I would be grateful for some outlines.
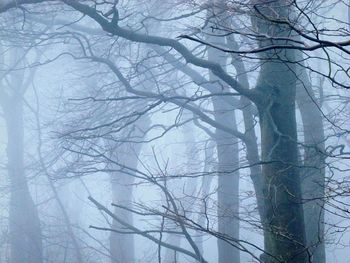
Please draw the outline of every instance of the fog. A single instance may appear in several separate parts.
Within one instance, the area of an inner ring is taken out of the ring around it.
[[[0,0],[0,263],[135,263],[139,262],[164,263],[188,262],[211,263],[350,263],[350,177],[350,98],[349,94],[350,84],[350,0],[318,0],[197,0]]]

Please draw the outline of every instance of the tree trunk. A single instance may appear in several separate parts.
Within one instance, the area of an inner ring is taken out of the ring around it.
[[[215,163],[214,152],[214,147],[216,147],[216,145],[212,142],[214,141],[210,141],[206,147],[205,150],[205,156],[203,174],[202,178],[201,195],[201,199],[200,201],[202,202],[201,207],[200,213],[198,217],[198,225],[199,225],[205,229],[207,224],[206,219],[207,217],[205,213],[206,213],[207,209],[206,205],[207,205],[206,199],[207,199],[210,192],[210,188],[213,177],[211,173],[214,169],[213,164]],[[200,232],[198,232],[195,241],[199,249],[202,256],[204,251],[203,246],[203,234]]]
[[[8,141],[7,147],[8,161],[8,174],[10,181],[10,188],[11,192],[10,201],[9,219],[11,256],[10,257],[10,263],[38,263],[42,262],[42,246],[40,222],[37,210],[30,194],[24,170],[24,138],[22,94],[17,95],[16,91],[15,94],[9,99],[4,107],[4,113],[7,127]]]
[[[111,232],[109,242],[110,240],[110,250],[112,263],[135,263],[135,258],[134,239],[134,235],[130,234],[120,234],[115,232]],[[132,199],[133,189],[132,185],[134,181],[134,177],[132,175],[121,172],[110,172],[113,199],[113,203],[130,208],[132,208]],[[116,149],[118,157],[113,159],[119,163],[133,168],[137,168],[138,158],[134,152],[128,150],[129,146],[124,145]],[[133,217],[132,213],[121,208],[115,207],[113,212],[131,225],[133,222]],[[115,220],[112,221],[112,229],[123,231],[128,231]],[[109,166],[113,169],[113,164]],[[114,168],[118,170],[119,166]]]
[[[296,79],[295,75],[296,69],[295,62],[295,52],[291,50],[280,50],[275,49],[261,53],[261,64],[260,73],[257,84],[257,89],[260,93],[262,99],[258,104],[260,119],[262,160],[264,163],[262,169],[265,200],[265,220],[263,220],[265,231],[265,262],[304,263],[309,262],[305,250],[306,246],[303,207],[301,201],[301,185],[298,164],[297,134],[296,125],[295,107]],[[261,17],[257,11],[256,16],[251,18],[259,34],[265,34],[275,37],[290,37],[291,30],[282,24],[269,21],[265,18],[281,19],[289,17],[291,11],[288,7],[289,1],[275,1],[269,2],[257,0],[256,7],[265,17]],[[258,44],[262,47],[273,44],[289,44],[283,41],[260,40]]]
[[[110,237],[110,250],[112,263],[135,263],[134,235],[130,234],[122,234],[114,232],[111,232]],[[126,207],[132,208],[133,186],[134,178],[128,169],[127,173],[119,172],[110,172],[113,199],[113,203]],[[137,149],[133,148],[134,147],[128,143],[126,143],[116,148],[112,159],[122,165],[133,168],[137,168],[139,150],[140,152],[140,147],[136,146]],[[133,223],[133,215],[131,212],[121,208],[115,207],[114,209],[114,213],[127,222],[132,225]],[[123,231],[129,231],[113,219],[112,225],[112,229]],[[120,167],[110,164],[110,168],[120,169]]]
[[[240,102],[242,111],[245,130],[245,138],[246,138],[244,142],[246,146],[246,158],[250,167],[250,177],[252,181],[255,192],[257,203],[257,209],[261,220],[265,218],[264,213],[265,213],[264,204],[264,197],[262,183],[262,168],[261,170],[259,151],[257,138],[255,130],[256,121],[254,119],[254,111],[252,103],[247,98],[242,96]],[[248,79],[247,73],[242,57],[238,55],[232,54],[232,60],[231,64],[235,67],[236,71],[237,78],[239,83],[248,89],[250,87]],[[235,40],[233,35],[228,35],[227,38],[228,45],[234,49],[238,51],[239,47]],[[229,27],[235,25],[226,25]]]
[[[111,231],[110,238],[110,251],[113,263],[131,263],[135,262],[134,257],[135,252],[134,245],[134,236],[131,234],[119,234]],[[132,188],[131,184],[133,180],[131,180],[130,175],[112,174],[113,177],[119,177],[124,183],[119,182],[113,178],[111,179],[113,192],[113,201],[114,203],[128,207],[131,207],[132,203]],[[133,222],[133,214],[122,209],[115,208],[113,212],[128,222]],[[118,230],[123,231],[123,227],[117,222],[113,219],[112,228]]]
[[[117,144],[112,140],[112,146],[108,145],[110,152],[110,157],[115,163],[109,163],[108,166],[111,169],[115,169],[115,171],[110,172],[110,178],[111,182],[113,203],[131,209],[133,204],[133,189],[134,177],[132,173],[129,169],[122,169],[123,166],[129,167],[133,169],[137,169],[138,160],[142,145],[141,143],[123,142],[121,144]],[[112,263],[132,263],[136,262],[135,255],[134,238],[134,234],[126,234],[111,232],[109,240],[110,242],[110,251]],[[142,139],[144,135],[143,132],[150,124],[150,119],[146,116],[142,116],[134,125],[133,132],[128,135],[137,140]],[[133,224],[133,213],[119,207],[114,207],[114,213],[131,225]],[[122,225],[115,220],[112,221],[112,229],[129,232],[129,230],[124,228]]]
[[[312,256],[312,262],[325,263],[324,223],[324,211],[325,171],[325,142],[324,129],[322,119],[322,115],[318,107],[314,92],[313,92],[311,83],[305,68],[301,68],[298,77],[297,96],[296,96],[303,123],[304,133],[304,157],[303,168],[301,172],[302,190],[303,195],[306,238],[309,252]]]
[[[239,240],[239,174],[238,169],[239,165],[238,144],[238,139],[220,130],[216,130],[217,139],[216,140],[217,145],[218,163],[218,231],[228,238],[234,240],[234,242]],[[240,262],[240,250],[223,240],[218,240],[218,263],[232,263]],[[215,113],[215,120],[221,123],[229,124],[230,128],[236,126],[233,110],[225,113],[219,112],[223,109],[219,106],[223,105],[220,101],[213,98],[214,109]]]
[[[215,134],[215,138],[217,146],[218,164],[218,230],[223,236],[235,241],[239,241],[239,174],[238,170],[239,166],[238,139],[227,133],[221,130],[217,129]],[[212,98],[214,111],[214,117],[216,121],[233,129],[237,129],[234,108],[223,103],[221,98],[217,96]],[[240,262],[240,250],[224,240],[218,239],[218,263],[227,263]],[[211,22],[215,25],[215,20],[223,21],[226,19],[223,15],[223,3],[220,1],[213,1],[213,9],[208,11],[208,16]],[[213,48],[208,48],[208,60],[223,66],[226,64],[227,55]],[[214,74],[210,73],[209,77],[211,82],[216,86],[216,92],[227,92],[228,88],[221,84],[219,79]],[[226,41],[223,37],[211,37],[206,40],[219,45]]]

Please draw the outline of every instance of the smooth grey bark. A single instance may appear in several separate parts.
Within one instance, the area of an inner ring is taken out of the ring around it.
[[[239,174],[238,169],[239,165],[238,146],[238,139],[218,129],[216,131],[216,137],[218,160],[218,213],[218,232],[229,238],[239,241]],[[222,263],[235,262],[240,262],[240,252],[238,248],[234,247],[226,241],[219,239],[218,242],[218,262]],[[222,123],[229,124],[231,128],[236,126],[236,121],[234,117],[234,113],[232,109],[223,109],[221,100],[219,99],[213,98],[215,120]]]
[[[217,165],[218,181],[218,232],[227,237],[234,240],[239,240],[239,162],[238,138],[221,130],[216,128],[215,139],[217,147],[218,167]],[[224,124],[236,130],[237,127],[234,108],[224,103],[218,96],[214,96],[212,100],[214,111],[214,119],[219,123]],[[229,243],[222,239],[218,239],[218,263],[227,263],[240,262],[240,252],[238,248],[233,246]],[[228,18],[224,16],[223,10],[224,2],[220,1],[212,1],[213,7],[208,10],[208,18],[210,22],[215,25],[216,21],[224,21]],[[225,67],[227,60],[227,55],[216,49],[212,48],[208,48],[208,60],[212,62],[216,63]],[[209,79],[215,86],[217,92],[228,92],[229,88],[221,82],[219,78],[210,71]],[[218,45],[223,44],[225,40],[224,38],[211,36],[207,40]]]
[[[297,75],[298,78],[296,98],[302,119],[304,131],[304,151],[303,166],[301,171],[302,193],[303,195],[306,238],[309,251],[312,257],[312,262],[323,263],[325,262],[324,217],[324,207],[325,203],[324,199],[325,189],[325,137],[321,111],[314,93],[311,82],[303,65],[300,65],[300,69]],[[303,56],[300,52],[300,62]]]

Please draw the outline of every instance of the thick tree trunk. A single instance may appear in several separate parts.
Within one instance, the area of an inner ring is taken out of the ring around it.
[[[298,163],[297,153],[295,112],[294,101],[287,98],[293,94],[285,95],[283,99],[280,95],[276,100],[270,101],[271,105],[266,105],[260,111],[260,120],[262,139],[261,145],[262,149],[262,161],[265,162],[262,169],[263,175],[263,183],[265,187],[265,218],[264,222],[267,235],[265,237],[265,251],[277,259],[270,262],[307,262],[304,251],[305,247],[305,233],[304,220],[301,199],[301,189],[300,178],[297,167]],[[280,88],[288,89],[287,84]],[[272,71],[279,75],[283,72]],[[265,87],[269,86],[266,81]]]
[[[261,93],[262,100],[258,104],[260,118],[262,159],[264,163],[262,169],[265,200],[265,220],[262,220],[265,228],[265,253],[264,257],[266,262],[305,263],[309,261],[305,252],[306,247],[304,218],[301,194],[301,186],[298,163],[297,135],[295,110],[296,82],[295,52],[291,50],[274,50],[261,53],[261,67],[256,89]],[[290,17],[289,1],[275,1],[269,2],[257,0],[256,7],[265,17],[252,17],[253,22],[259,34],[265,34],[275,37],[290,37],[291,31],[280,23],[275,23],[267,21],[266,17],[271,17],[278,19]],[[282,40],[271,42],[271,40],[259,40],[260,47],[283,42]]]
[[[309,252],[312,256],[312,262],[325,263],[324,222],[324,211],[325,171],[325,142],[324,129],[322,119],[322,115],[318,107],[314,92],[313,92],[311,83],[305,68],[301,68],[298,75],[297,96],[296,96],[303,123],[304,133],[304,159],[303,168],[301,172],[302,191],[303,195],[306,238]]]
[[[11,192],[10,201],[9,219],[10,235],[10,246],[11,250],[10,263],[38,263],[42,262],[42,240],[40,222],[37,210],[29,191],[24,169],[24,137],[22,97],[20,93],[19,96],[14,96],[9,99],[4,107],[4,113],[7,127],[8,141],[7,149],[8,159],[8,174],[10,181],[10,188]]]

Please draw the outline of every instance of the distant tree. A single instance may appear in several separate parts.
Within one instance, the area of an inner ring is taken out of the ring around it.
[[[9,182],[10,193],[9,214],[9,228],[10,258],[10,263],[39,263],[43,261],[41,226],[37,209],[30,192],[27,179],[24,159],[25,149],[24,134],[25,130],[24,125],[24,111],[23,107],[25,98],[25,93],[34,76],[35,70],[26,70],[25,58],[27,50],[20,47],[12,47],[6,51],[2,48],[2,70],[1,79],[2,87],[0,90],[0,105],[4,114],[4,119],[6,124],[7,138],[7,171]],[[5,46],[5,41],[2,41],[1,46]]]

